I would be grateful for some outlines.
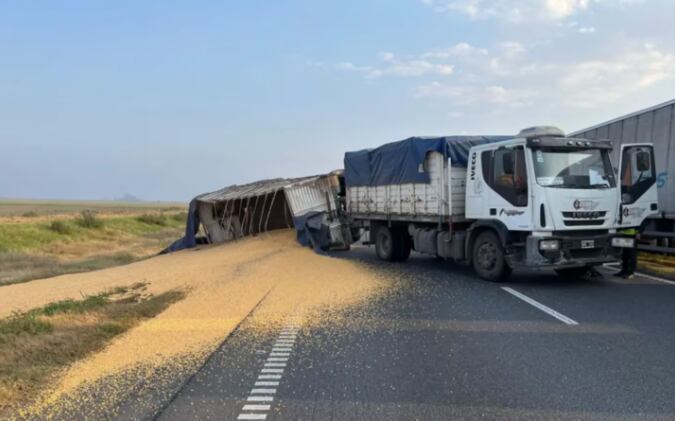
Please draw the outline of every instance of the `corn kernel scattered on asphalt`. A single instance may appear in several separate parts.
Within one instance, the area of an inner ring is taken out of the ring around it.
[[[169,384],[194,372],[243,320],[248,317],[247,326],[263,335],[281,327],[283,322],[290,316],[297,318],[304,326],[320,322],[321,314],[334,314],[336,310],[363,302],[387,290],[387,282],[374,272],[357,263],[316,254],[310,249],[301,247],[295,242],[294,232],[286,229],[223,245],[203,247],[157,257],[125,266],[89,273],[63,276],[0,288],[0,316],[13,310],[26,310],[56,300],[96,293],[111,287],[130,285],[140,281],[149,283],[148,292],[156,294],[175,289],[186,289],[187,296],[160,314],[115,339],[102,351],[69,367],[52,387],[29,408],[25,408],[19,416],[29,418],[63,418],[63,414],[78,414],[85,418],[114,417],[120,406],[131,396],[156,396],[162,393],[162,377]],[[157,405],[162,399],[148,399],[147,406]]]

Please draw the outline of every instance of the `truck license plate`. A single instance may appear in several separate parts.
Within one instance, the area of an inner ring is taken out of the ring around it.
[[[593,240],[582,240],[581,243],[581,248],[583,249],[587,249],[594,248],[595,246],[595,241]]]

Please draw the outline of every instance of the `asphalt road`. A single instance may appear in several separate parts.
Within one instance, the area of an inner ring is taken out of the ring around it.
[[[290,323],[279,336],[259,337],[249,332],[245,324],[223,344],[202,369],[184,386],[157,418],[164,420],[206,419],[328,420],[566,419],[675,419],[675,285],[639,278],[626,282],[608,275],[597,281],[564,281],[551,274],[515,274],[508,283],[498,284],[480,281],[466,268],[414,254],[408,262],[400,264],[378,263],[372,249],[358,249],[335,257],[360,260],[404,282],[396,292],[349,313],[349,323],[328,328],[308,328]]]

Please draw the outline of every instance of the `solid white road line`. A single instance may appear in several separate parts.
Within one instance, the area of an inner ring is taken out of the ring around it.
[[[236,418],[239,420],[266,420],[267,416],[267,414],[263,413],[242,413]]]
[[[635,272],[635,275],[659,282],[660,282],[671,285],[675,285],[675,281],[670,280],[655,276],[647,274],[640,272]],[[607,264],[603,265],[604,267],[619,268],[620,268],[620,264],[618,263],[614,263],[616,264]]]
[[[266,411],[270,410],[271,406],[272,405],[264,404],[248,404],[243,406],[242,410],[245,411]]]
[[[673,281],[654,276],[646,274],[639,272],[634,273],[638,276],[663,283],[671,285],[675,285],[675,281]]]
[[[554,317],[559,320],[568,325],[578,325],[578,323],[572,319],[529,297],[509,287],[502,287],[503,290],[524,301],[538,309]]]

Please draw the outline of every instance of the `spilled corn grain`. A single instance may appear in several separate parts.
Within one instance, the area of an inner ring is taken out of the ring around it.
[[[233,243],[161,256],[126,266],[85,274],[71,275],[0,288],[0,309],[24,309],[85,293],[92,294],[108,287],[130,285],[139,281],[147,282],[150,293],[156,294],[170,289],[181,288],[189,291],[188,296],[156,317],[143,323],[115,340],[102,351],[70,367],[51,391],[22,414],[46,416],[77,412],[85,406],[92,417],[115,414],[128,398],[130,389],[139,396],[142,388],[157,387],[157,382],[143,381],[170,366],[168,377],[185,376],[197,369],[248,314],[254,331],[266,333],[271,329],[277,329],[290,314],[307,324],[318,323],[317,315],[332,313],[337,310],[361,303],[386,290],[386,282],[357,263],[316,254],[296,244],[293,231],[279,231]],[[87,389],[104,381],[107,392],[103,395],[87,393]]]

